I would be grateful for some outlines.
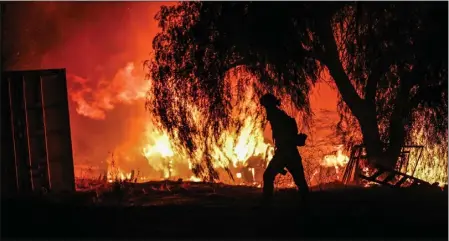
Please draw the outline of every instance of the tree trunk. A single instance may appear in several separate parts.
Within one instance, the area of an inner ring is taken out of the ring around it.
[[[370,112],[366,111],[364,117],[358,118],[359,123],[361,130],[363,138],[363,142],[365,146],[368,157],[369,162],[373,164],[379,164],[384,165],[383,150],[383,144],[381,140],[378,127],[375,113]]]
[[[337,46],[333,36],[331,27],[329,26],[323,26],[321,34],[326,47],[326,50],[320,62],[324,63],[328,68],[331,75],[344,101],[348,106],[352,113],[357,119],[360,125],[364,144],[366,148],[368,159],[371,164],[378,164],[388,168],[394,168],[402,147],[405,135],[404,126],[402,123],[402,117],[406,109],[406,104],[402,95],[398,96],[397,102],[390,121],[390,142],[387,150],[384,150],[384,144],[381,139],[377,121],[376,107],[371,103],[360,98],[345,71],[339,58]]]
[[[385,160],[385,164],[390,167],[394,167],[396,164],[402,148],[404,144],[405,136],[406,138],[405,122],[410,114],[408,103],[408,95],[404,94],[408,92],[408,86],[405,86],[403,90],[398,94],[394,108],[393,112],[390,118],[389,135],[389,144],[385,154],[387,159]]]
[[[403,107],[396,107],[390,119],[389,143],[383,143],[381,139],[375,111],[367,109],[363,117],[358,119],[361,129],[364,143],[370,163],[381,165],[384,167],[394,169],[398,160],[405,138],[405,128],[404,128],[402,111],[398,111]]]

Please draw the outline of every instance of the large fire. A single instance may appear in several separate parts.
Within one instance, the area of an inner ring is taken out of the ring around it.
[[[140,120],[137,126],[141,128],[132,131],[133,141],[117,146],[108,157],[105,176],[109,182],[116,180],[133,180],[137,182],[143,182],[151,180],[176,179],[181,179],[193,181],[202,181],[199,177],[192,175],[192,165],[204,157],[204,149],[198,148],[195,158],[190,157],[185,150],[170,138],[167,131],[147,112],[143,111],[133,118]],[[206,146],[211,149],[214,168],[220,171],[220,178],[223,182],[234,184],[256,185],[260,186],[263,169],[272,157],[274,153],[274,146],[268,142],[263,129],[259,127],[259,119],[252,114],[262,111],[256,102],[252,90],[248,88],[248,94],[244,100],[240,100],[236,106],[235,119],[244,125],[238,130],[232,127],[224,131],[221,135],[219,143],[209,141]],[[77,106],[76,110],[78,114],[90,118],[100,120],[105,119],[108,111],[118,104],[131,105],[137,103],[143,103],[146,98],[157,98],[150,95],[148,91],[151,86],[151,80],[147,79],[143,68],[136,68],[136,63],[130,62],[124,68],[120,69],[111,81],[104,80],[100,81],[95,91],[87,87],[83,87],[78,91],[71,91],[70,96]],[[329,148],[333,153],[310,160],[319,164],[308,168],[313,171],[309,177],[309,183],[317,184],[339,180],[349,159],[343,150],[343,145],[334,145]],[[407,173],[432,182],[447,183],[447,178],[439,160],[432,160],[437,166],[428,166],[428,162],[424,161],[416,165],[417,156],[412,155]],[[83,85],[86,81],[79,77],[70,75],[68,80]],[[435,152],[437,147],[430,148],[426,147],[425,152],[431,154]],[[291,178],[281,186],[294,186]],[[230,170],[234,178],[230,178],[224,171],[225,167]],[[191,106],[192,115],[200,115],[195,107]],[[137,164],[136,159],[143,159],[147,165]],[[194,118],[198,126],[203,124],[200,118]],[[196,141],[200,143],[204,141],[204,137],[198,136]],[[87,92],[91,98],[89,103],[85,97]],[[422,133],[416,132],[417,140]]]
[[[5,19],[15,19],[8,26],[14,26],[18,32],[9,32],[17,45],[17,63],[8,63],[10,69],[28,69],[67,68],[68,77],[70,117],[76,178],[102,178],[110,181],[127,179],[141,182],[164,179],[202,180],[192,174],[191,168],[204,154],[204,145],[200,145],[195,157],[189,157],[186,153],[149,112],[145,110],[145,98],[158,98],[147,94],[152,82],[147,79],[141,61],[147,59],[151,48],[151,41],[158,30],[157,23],[153,18],[160,6],[173,3],[118,2],[113,4],[89,3],[41,3],[32,3],[34,8],[24,8],[17,4],[7,9]],[[242,124],[241,128],[231,127],[223,132],[218,143],[205,143],[211,151],[215,167],[220,171],[220,180],[233,184],[259,184],[265,166],[275,152],[270,141],[270,127],[263,129],[256,113],[263,113],[250,89],[248,95],[236,105],[233,120]],[[320,177],[325,171],[330,173],[332,180],[339,179],[348,159],[339,142],[328,138],[337,119],[336,112],[337,92],[324,81],[313,88],[310,100],[315,120],[327,120],[331,124],[324,126],[316,125],[315,130],[300,128],[310,137],[306,146],[300,149],[306,171],[306,176],[311,185],[329,181]],[[447,159],[434,159],[439,147],[425,147],[428,158],[413,166],[415,158],[410,161],[412,167],[407,172],[430,182],[447,183]],[[223,168],[229,168],[234,178],[229,179]],[[417,144],[421,144],[422,133],[416,132]],[[198,115],[198,110],[191,106],[192,115]],[[202,144],[204,137],[198,136],[195,141]],[[321,109],[328,110],[324,115],[318,115]],[[204,124],[196,117],[196,125]],[[23,18],[16,18],[21,14],[25,14]],[[298,117],[297,122],[302,125]]]
[[[166,130],[147,113],[143,113],[144,124],[143,129],[134,134],[139,136],[134,146],[120,147],[109,156],[107,171],[108,179],[129,179],[132,171],[137,171],[144,176],[135,180],[146,181],[152,179],[182,178],[193,180],[200,180],[199,178],[191,175],[192,164],[202,158],[204,150],[198,149],[197,157],[192,159],[181,146],[177,146],[170,138]],[[249,91],[246,99],[236,106],[236,119],[242,123],[242,128],[238,129],[232,127],[224,131],[219,138],[219,143],[213,142],[207,143],[212,152],[214,168],[221,169],[226,168],[235,169],[248,166],[247,161],[256,157],[262,166],[273,156],[273,145],[264,142],[263,129],[258,128],[258,118],[252,115],[247,115],[251,112],[260,111],[260,107],[252,99],[253,93]],[[146,80],[144,72],[136,69],[133,63],[129,63],[126,67],[119,71],[111,83],[104,90],[95,93],[93,99],[99,99],[90,106],[82,99],[76,99],[82,96],[78,92],[71,95],[74,100],[79,105],[76,109],[78,114],[95,119],[105,119],[105,111],[111,108],[113,102],[131,103],[133,101],[142,101],[146,98],[155,98],[145,95],[152,80]],[[133,158],[144,158],[148,165],[156,172],[150,173],[142,173],[138,166],[133,165]],[[197,125],[203,125],[200,118],[196,118]],[[249,112],[243,113],[237,108],[244,108]],[[198,136],[197,143],[203,141],[202,136]],[[138,149],[132,158],[129,154]],[[196,111],[192,106],[192,114]],[[235,171],[234,175],[240,176]],[[123,81],[127,84],[119,84]]]
[[[131,144],[121,145],[115,148],[107,158],[106,176],[109,181],[131,179],[140,182],[151,180],[170,179],[182,178],[187,180],[200,181],[201,179],[192,175],[191,169],[194,162],[200,160],[193,160],[182,147],[176,146],[169,136],[166,130],[146,112],[142,112],[140,116],[135,116],[136,119],[141,119],[140,123],[141,130],[132,131],[135,141]],[[258,126],[260,120],[252,113],[262,111],[256,102],[252,91],[248,91],[245,100],[239,101],[236,107],[236,119],[242,123],[242,127],[238,130],[232,127],[222,133],[219,143],[209,143],[215,168],[220,169],[229,168],[234,176],[232,181],[225,175],[221,175],[222,180],[232,183],[260,183],[260,173],[272,157],[274,153],[274,146],[266,141],[263,129]],[[90,105],[85,99],[86,93],[90,92],[90,88],[82,88],[78,91],[71,91],[70,96],[77,105],[76,110],[78,114],[94,119],[101,120],[106,118],[107,111],[112,109],[116,103],[131,104],[135,102],[142,102],[147,98],[155,98],[146,95],[152,81],[146,79],[144,70],[136,67],[134,63],[129,63],[118,72],[109,84],[99,84],[103,89],[89,94],[91,101]],[[319,165],[326,167],[333,167],[337,169],[344,166],[348,159],[342,152],[342,147],[338,145],[336,155],[325,155]],[[151,171],[145,171],[141,164],[137,164],[136,159],[144,159]],[[86,81],[76,76],[69,76],[69,80],[82,84]],[[251,176],[244,181],[242,170],[247,170]],[[202,157],[202,150],[198,150],[198,158]],[[202,125],[201,121],[198,117],[196,125]],[[242,113],[238,108],[245,108],[246,113]],[[196,109],[192,107],[192,113]]]
[[[172,179],[180,178],[193,181],[201,181],[201,179],[192,175],[191,169],[193,163],[201,160],[195,160],[188,156],[186,151],[171,140],[166,130],[147,113],[142,112],[142,116],[136,116],[137,119],[141,118],[144,124],[141,130],[133,131],[133,135],[137,135],[136,141],[131,145],[118,146],[108,157],[106,176],[109,181],[120,180],[133,180],[137,182],[143,182],[151,180]],[[253,115],[243,113],[236,110],[236,118],[243,124],[241,130],[231,128],[223,132],[220,139],[220,143],[209,143],[209,148],[213,149],[212,155],[214,167],[223,171],[223,168],[229,168],[234,176],[233,181],[225,175],[221,175],[222,181],[234,184],[255,184],[260,186],[261,180],[261,173],[274,154],[274,148],[272,144],[267,142],[262,128],[258,128],[258,119]],[[109,85],[105,85],[104,89],[95,93],[92,99],[100,101],[89,104],[81,99],[82,95],[76,92],[70,94],[74,101],[78,104],[77,113],[94,119],[104,119],[106,111],[111,109],[114,103],[129,104],[145,100],[146,92],[151,84],[151,80],[145,79],[145,73],[132,63],[128,63],[123,69],[119,70]],[[335,169],[330,180],[319,179],[316,183],[336,180],[340,178],[342,170],[350,159],[344,154],[342,145],[334,146],[333,154],[324,155],[316,161],[319,165],[315,167],[309,179],[313,183],[318,171],[325,169]],[[238,103],[235,109],[244,108],[250,112],[262,111],[254,100],[252,91],[248,91],[247,99]],[[137,158],[144,159],[153,172],[145,172],[142,167],[135,163]],[[197,158],[201,158],[204,150],[199,149]],[[292,186],[294,182],[290,181],[282,185]],[[204,125],[198,117],[196,125]],[[76,76],[72,78],[82,83]],[[146,98],[155,98],[150,95]],[[245,171],[250,174],[245,176]],[[192,107],[192,113],[196,109]],[[87,90],[82,88],[83,93]],[[200,136],[198,142],[202,141]]]

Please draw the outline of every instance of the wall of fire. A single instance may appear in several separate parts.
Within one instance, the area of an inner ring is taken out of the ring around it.
[[[66,75],[64,68],[53,70],[17,71],[3,72],[2,77],[1,96],[2,124],[1,175],[2,193],[8,193],[42,191],[75,191],[73,160],[68,105]]]

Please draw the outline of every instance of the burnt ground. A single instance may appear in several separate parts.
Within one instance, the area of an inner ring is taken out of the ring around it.
[[[167,239],[193,238],[198,239],[221,239],[225,238],[246,239],[274,238],[279,239],[297,237],[305,239],[345,239],[349,238],[366,239],[405,239],[448,240],[448,196],[446,191],[424,189],[360,188],[343,188],[324,191],[316,190],[310,194],[310,202],[307,208],[298,206],[294,190],[278,190],[272,207],[264,208],[259,205],[260,189],[248,187],[189,183],[164,185],[160,182],[148,184],[129,184],[125,187],[96,192],[80,192],[64,196],[49,194],[38,197],[18,197],[2,198],[1,223],[2,238],[23,238],[32,239],[67,238],[118,239],[122,238]]]

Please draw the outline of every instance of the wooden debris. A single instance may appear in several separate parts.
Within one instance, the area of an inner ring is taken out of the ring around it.
[[[362,175],[361,169],[363,163],[367,163],[367,157],[363,145],[357,145],[352,148],[350,158],[345,170],[342,180],[342,182],[346,184],[352,180],[356,183],[360,182],[357,178],[361,178],[369,182],[373,182],[378,184],[397,188],[404,187],[432,187],[431,184],[423,180],[417,178],[412,175],[406,174],[400,170],[407,170],[409,158],[412,149],[416,149],[418,152],[418,158],[413,168],[411,169],[415,170],[422,154],[423,146],[403,146],[401,152],[397,170],[389,169],[383,167],[379,165],[370,165],[374,172],[370,175],[366,173]]]

